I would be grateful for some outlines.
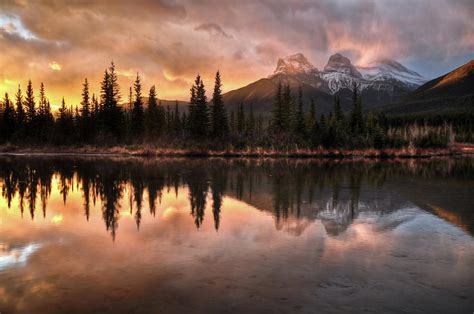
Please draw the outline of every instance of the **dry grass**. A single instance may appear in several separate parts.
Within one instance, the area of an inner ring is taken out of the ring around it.
[[[174,157],[259,157],[292,157],[305,158],[314,157],[347,158],[361,157],[366,158],[407,158],[441,156],[468,154],[474,154],[474,146],[466,144],[457,143],[446,148],[420,149],[412,147],[408,147],[399,149],[364,149],[356,150],[334,149],[297,149],[281,150],[257,147],[255,148],[249,147],[239,150],[230,148],[222,150],[215,150],[203,148],[191,148],[187,149],[163,147],[152,145],[137,145],[104,147],[88,145],[80,146],[24,146],[6,145],[0,146],[0,153],[5,154],[38,155],[101,155],[124,156],[163,157],[167,156]]]

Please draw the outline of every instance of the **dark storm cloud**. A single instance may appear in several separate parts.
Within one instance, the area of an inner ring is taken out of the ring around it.
[[[212,23],[203,23],[195,28],[196,31],[204,31],[214,36],[222,36],[229,39],[233,38],[233,36],[226,33],[218,24]]]

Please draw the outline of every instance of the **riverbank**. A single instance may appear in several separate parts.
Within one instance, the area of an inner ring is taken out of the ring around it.
[[[262,157],[269,158],[273,157],[278,158],[316,158],[320,157],[329,158],[427,158],[439,156],[449,156],[470,154],[474,154],[474,144],[463,144],[457,143],[446,148],[427,148],[423,149],[417,148],[385,149],[360,149],[356,150],[338,149],[318,149],[314,150],[304,149],[280,150],[261,148],[250,148],[242,150],[231,149],[225,150],[217,150],[201,148],[183,149],[166,148],[149,145],[137,145],[105,147],[88,145],[80,146],[32,146],[6,145],[0,146],[0,155],[66,155],[97,156],[108,155],[112,156],[153,157],[251,157],[257,158]]]

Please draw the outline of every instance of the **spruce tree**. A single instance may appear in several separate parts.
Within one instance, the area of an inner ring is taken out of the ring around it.
[[[334,101],[334,115],[337,121],[343,121],[344,119],[344,114],[341,107],[340,103],[340,99],[339,96],[335,96]]]
[[[145,126],[146,136],[148,140],[156,140],[160,135],[160,129],[161,127],[159,119],[159,111],[157,101],[156,89],[154,85],[150,89],[148,99],[148,105],[146,110],[145,119]]]
[[[23,138],[25,134],[26,122],[26,114],[25,112],[23,98],[21,89],[19,84],[18,89],[18,90],[15,96],[16,104],[16,118],[17,128],[16,133],[18,138],[22,139]]]
[[[27,85],[26,94],[25,100],[26,110],[27,135],[31,135],[34,134],[35,123],[36,119],[36,106],[35,102],[34,93],[31,80],[29,80]]]
[[[44,119],[46,114],[47,101],[45,93],[45,88],[43,83],[42,81],[40,85],[39,100],[38,111],[38,115],[40,119]]]
[[[293,117],[293,104],[291,94],[291,89],[289,85],[290,84],[286,84],[283,89],[282,98],[282,123],[281,121],[283,133],[284,132],[289,132],[291,129]]]
[[[103,107],[101,111],[101,118],[103,126],[103,130],[106,135],[110,135],[116,139],[119,139],[125,128],[125,121],[123,111],[119,106],[120,96],[120,91],[118,83],[118,78],[115,69],[114,63],[112,62],[110,67],[105,70],[104,76],[101,85],[101,106]]]
[[[221,78],[218,70],[215,77],[215,83],[213,95],[212,99],[211,112],[211,135],[215,138],[223,137],[229,134],[229,129],[227,115],[223,101],[221,87],[222,87]]]
[[[283,89],[281,81],[279,81],[276,89],[275,94],[273,108],[272,127],[274,131],[278,133],[283,131],[284,130],[283,119],[284,121],[283,104],[282,96],[283,92]]]
[[[230,130],[230,132],[234,134],[236,132],[235,119],[234,111],[231,111],[230,118],[229,126]]]
[[[245,114],[243,106],[243,103],[241,102],[237,112],[237,132],[240,136],[241,135],[244,133],[245,127]]]
[[[344,146],[346,143],[347,129],[345,117],[340,104],[340,100],[338,96],[335,96],[334,101],[334,113],[332,121],[330,121],[331,130],[333,137],[334,145],[340,147]]]
[[[91,132],[91,107],[89,95],[89,84],[87,78],[85,78],[83,85],[82,95],[81,108],[80,138],[84,141],[90,141],[92,133]]]
[[[188,121],[187,119],[186,112],[183,112],[182,114],[181,121],[181,125],[182,131],[181,129],[182,135],[183,133],[187,128],[187,121]]]
[[[353,108],[351,114],[351,128],[352,134],[356,136],[361,135],[363,134],[364,130],[364,124],[362,112],[362,106],[360,97],[357,84],[355,83],[354,82],[353,89]]]
[[[296,111],[294,115],[294,131],[296,135],[300,137],[304,137],[306,134],[306,127],[304,114],[303,107],[303,99],[302,90],[301,86],[299,86],[298,93],[298,99],[297,104]]]
[[[91,101],[91,138],[95,138],[99,129],[100,129],[101,122],[100,117],[100,105],[96,96],[93,93]]]
[[[53,125],[54,119],[53,119],[50,105],[49,101],[46,97],[45,87],[42,82],[40,86],[39,101],[38,111],[37,118],[37,131],[36,135],[38,136],[41,141],[47,141],[51,132]]]
[[[166,108],[166,124],[165,122],[166,128],[166,132],[168,136],[172,135],[173,131],[173,119],[171,109],[169,105],[167,105]]]
[[[135,139],[139,139],[143,136],[144,126],[144,112],[142,100],[141,89],[142,89],[139,75],[137,72],[137,76],[134,85],[135,98],[131,114],[131,132]]]
[[[327,127],[326,118],[324,114],[322,114],[320,118],[320,122],[315,124],[315,127],[313,127],[314,137],[314,145],[316,146],[323,145],[325,144],[325,140],[327,136]]]
[[[174,115],[173,113],[174,123],[174,135],[180,135],[182,127],[181,124],[181,118],[178,103],[177,99],[175,102]]]
[[[3,101],[3,107],[1,113],[0,122],[1,120],[1,130],[3,139],[7,141],[10,141],[15,131],[15,111],[12,103],[10,99],[9,98],[8,93],[5,93],[5,95]]]
[[[166,114],[165,109],[162,104],[161,99],[158,104],[158,119],[160,134],[162,134],[164,135],[166,131]]]
[[[252,139],[253,136],[255,131],[255,124],[256,124],[254,115],[253,104],[250,104],[250,106],[248,118],[246,121],[246,131],[245,131],[247,138]]]
[[[73,115],[72,108],[69,110],[67,109],[64,97],[62,99],[61,106],[58,111],[56,125],[57,129],[58,141],[63,144],[69,143],[69,144],[73,141],[74,133],[74,119]]]
[[[199,74],[198,74],[195,80],[195,82],[191,90],[191,96],[189,108],[188,129],[191,137],[199,139],[203,139],[207,136],[209,129],[209,115],[206,95],[205,94],[205,88],[202,80]]]
[[[309,112],[308,115],[306,122],[307,128],[309,131],[313,130],[313,126],[318,123],[317,122],[316,115],[316,111],[314,99],[311,99]]]

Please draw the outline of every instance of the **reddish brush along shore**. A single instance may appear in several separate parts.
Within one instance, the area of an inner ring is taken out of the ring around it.
[[[259,148],[251,147],[243,149],[229,149],[215,150],[208,148],[172,148],[149,145],[131,145],[104,147],[88,145],[80,146],[24,146],[6,145],[0,146],[0,153],[12,155],[18,154],[25,155],[106,155],[139,156],[157,157],[162,156],[197,156],[244,157],[327,157],[342,158],[346,157],[350,158],[354,157],[377,158],[421,158],[425,157],[470,154],[474,154],[474,144],[457,143],[444,148],[404,148],[396,149],[392,148],[388,149],[358,149],[354,150],[344,149],[295,149],[283,150],[267,148]]]

